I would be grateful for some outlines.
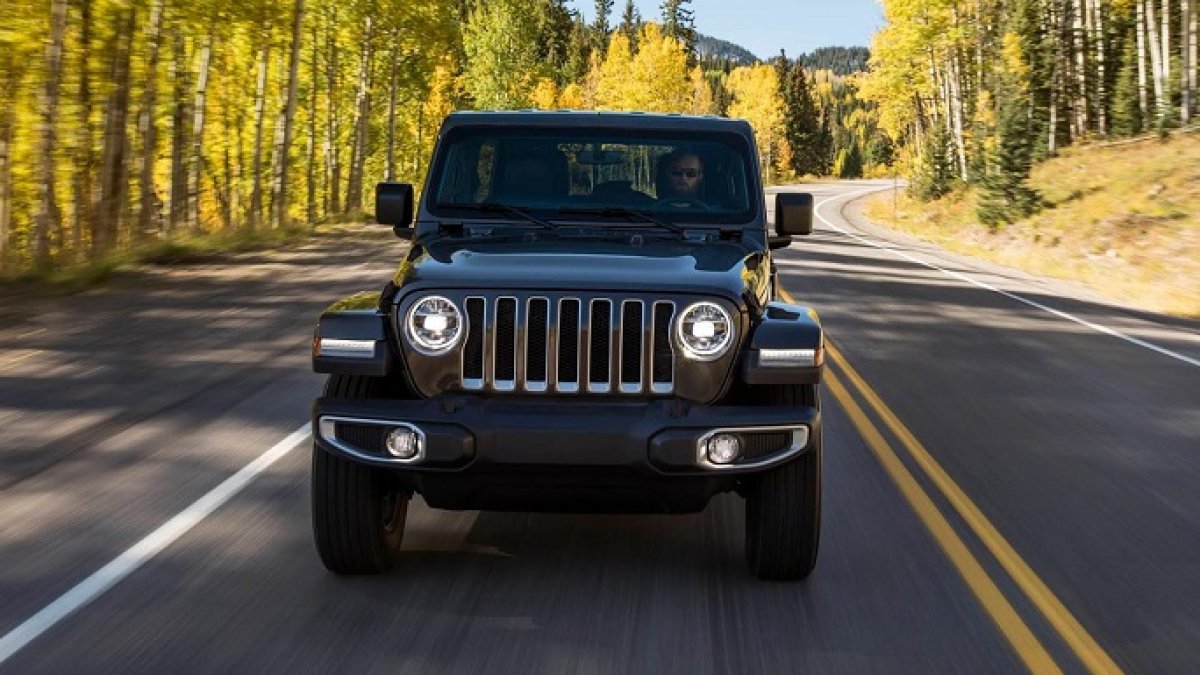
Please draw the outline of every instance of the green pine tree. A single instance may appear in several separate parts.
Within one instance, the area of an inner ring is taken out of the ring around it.
[[[690,64],[694,61],[696,50],[696,32],[694,26],[694,11],[687,6],[692,0],[664,0],[661,6],[663,21],[663,31],[664,35],[677,39],[685,45]]]
[[[1140,107],[1137,77],[1137,59],[1135,37],[1131,35],[1126,39],[1122,54],[1122,63],[1118,76],[1112,104],[1112,132],[1119,136],[1132,136],[1141,132],[1145,126]]]
[[[1027,101],[1023,101],[1011,87],[1003,87],[997,94],[999,108],[995,144],[988,156],[987,171],[982,180],[982,191],[977,208],[977,215],[983,223],[993,228],[1028,217],[1039,209],[1041,200],[1037,192],[1028,185],[1033,153],[1033,140],[1029,133],[1030,129]]]
[[[781,94],[784,102],[785,122],[784,136],[792,150],[792,168],[799,175],[811,174],[822,175],[824,165],[822,154],[821,122],[816,103],[811,93],[808,74],[799,59],[787,63],[785,55],[782,60],[787,64],[784,73],[780,78]]]
[[[928,201],[939,198],[950,192],[956,177],[956,170],[952,159],[949,135],[943,125],[935,123],[925,140],[915,173],[910,182],[908,190],[911,195],[920,201]]]

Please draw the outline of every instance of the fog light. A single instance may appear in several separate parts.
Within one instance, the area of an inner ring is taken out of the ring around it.
[[[707,441],[707,454],[710,461],[714,464],[726,465],[735,461],[740,454],[740,441],[736,435],[726,433],[722,433],[714,436]]]
[[[386,448],[391,455],[400,459],[411,459],[419,453],[419,438],[417,432],[407,427],[398,427],[389,432],[385,440]]]

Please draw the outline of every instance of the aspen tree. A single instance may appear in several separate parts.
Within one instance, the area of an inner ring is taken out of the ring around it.
[[[280,115],[276,146],[274,150],[272,194],[272,223],[275,228],[287,225],[290,170],[289,155],[292,141],[294,122],[297,105],[298,75],[300,56],[302,29],[305,13],[305,0],[295,0],[294,4],[287,80],[284,101]]]
[[[56,193],[56,166],[59,89],[62,78],[63,62],[63,48],[66,25],[67,0],[52,0],[50,4],[50,35],[46,45],[45,64],[46,76],[41,111],[41,119],[38,172],[38,211],[36,215],[33,257],[36,265],[43,268],[50,265],[50,232],[61,229],[61,216]]]

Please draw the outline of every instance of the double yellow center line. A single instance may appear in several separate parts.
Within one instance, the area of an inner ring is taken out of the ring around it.
[[[876,415],[1012,580],[1091,673],[1122,673],[1120,668],[996,529],[976,505],[946,472],[831,342],[826,341],[826,350],[831,361],[850,383],[849,389],[832,369],[827,369],[823,381],[894,483],[993,621],[1030,671],[1036,673],[1057,673],[1061,670],[916,479],[852,393],[856,393]],[[794,301],[785,291],[785,300]]]

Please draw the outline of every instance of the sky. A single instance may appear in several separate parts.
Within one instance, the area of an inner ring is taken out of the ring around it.
[[[869,46],[871,36],[883,23],[882,7],[877,0],[692,0],[696,29],[707,35],[739,44],[763,59],[777,55],[782,47],[791,57],[825,46]],[[661,0],[634,0],[643,19],[659,20],[661,15]],[[594,0],[569,0],[568,5],[580,11],[589,24],[594,18]],[[626,0],[614,0],[614,8],[609,20],[611,27],[619,24]]]

